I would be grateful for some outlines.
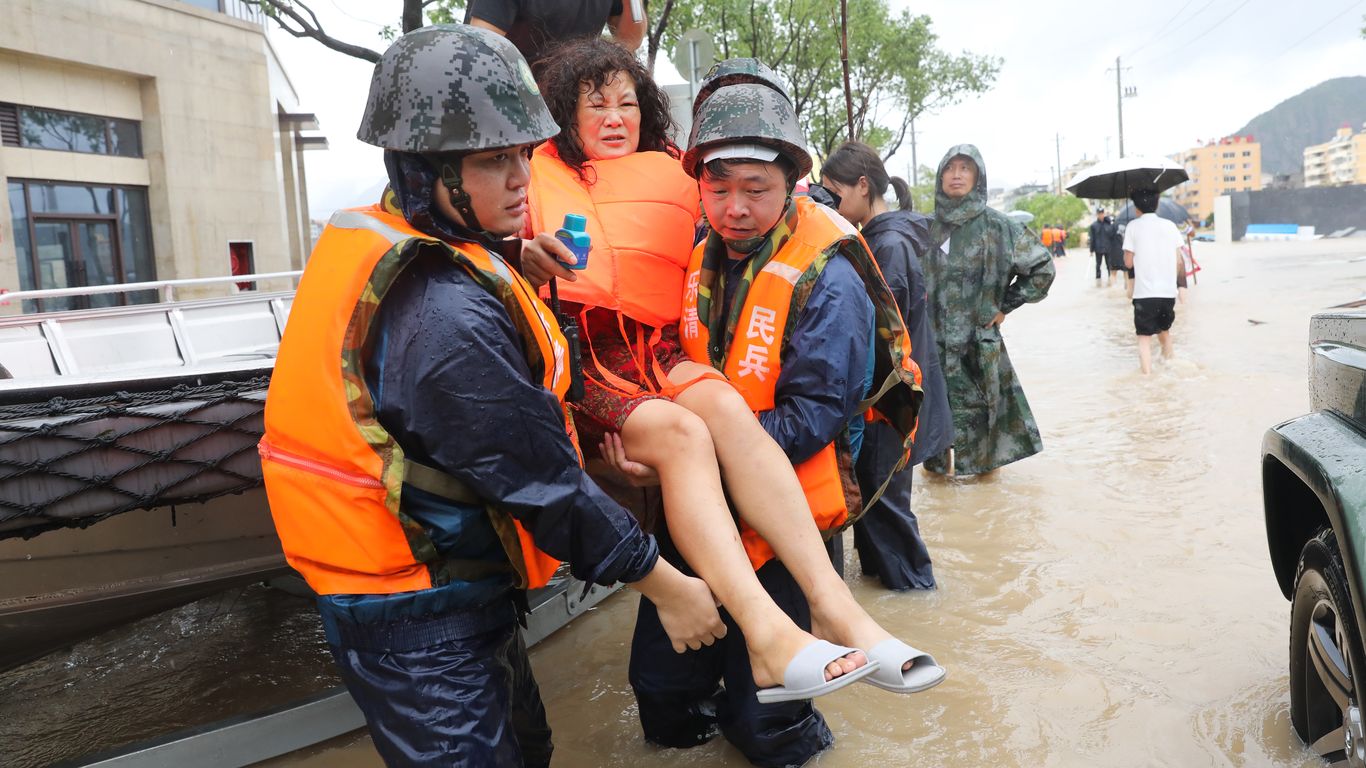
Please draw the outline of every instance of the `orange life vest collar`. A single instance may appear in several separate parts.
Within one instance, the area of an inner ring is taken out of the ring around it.
[[[551,314],[528,284],[497,256],[474,244],[451,244],[417,231],[400,217],[373,206],[337,212],[319,239],[297,290],[277,358],[265,410],[265,435],[261,443],[262,465],[270,506],[287,560],[319,594],[387,594],[425,589],[447,582],[454,572],[420,524],[403,513],[400,502],[406,467],[402,448],[377,420],[363,370],[362,350],[383,297],[420,246],[441,248],[482,287],[501,301],[520,334],[531,373],[562,400],[569,383],[565,342]],[[487,511],[522,586],[545,585],[558,562],[536,549],[528,533],[510,516],[489,503]]]
[[[810,271],[813,277],[823,270],[828,259],[822,257],[842,240],[862,241],[857,233],[843,218],[803,196],[796,199],[799,221],[791,236],[754,277],[744,302],[729,350],[725,350],[724,374],[754,412],[773,409],[776,383],[781,370],[788,326],[798,318],[803,307],[795,300],[795,289],[800,279]],[[862,508],[847,437],[843,434],[795,469],[819,530],[835,531]],[[707,324],[698,320],[698,292],[705,242],[694,248],[686,280],[680,334],[684,350],[693,361],[711,365],[708,350],[711,339]],[[741,522],[741,538],[751,562],[756,570],[775,555],[770,547],[754,530]]]

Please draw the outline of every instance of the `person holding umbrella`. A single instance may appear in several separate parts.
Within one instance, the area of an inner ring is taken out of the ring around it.
[[[1134,274],[1132,299],[1141,370],[1145,375],[1151,372],[1151,340],[1154,335],[1158,336],[1164,359],[1172,357],[1172,344],[1169,331],[1174,320],[1177,294],[1177,273],[1185,267],[1182,249],[1185,240],[1172,222],[1156,215],[1159,194],[1153,189],[1139,189],[1130,197],[1141,215],[1126,227],[1123,244],[1126,266],[1132,269]]]
[[[1172,217],[1176,212],[1164,214],[1158,207],[1158,195],[1188,180],[1189,176],[1184,166],[1166,157],[1154,156],[1133,156],[1119,158],[1098,163],[1077,176],[1067,185],[1067,189],[1079,197],[1096,200],[1129,198],[1139,191],[1151,191],[1154,199],[1154,210],[1165,217]],[[1128,242],[1126,208],[1114,218],[1120,235],[1114,238],[1116,244]],[[1135,299],[1135,275],[1131,264],[1127,264],[1128,296]],[[1181,213],[1179,221],[1186,218],[1184,209],[1169,200],[1161,200],[1163,208],[1174,208]],[[1114,254],[1117,258],[1128,248],[1126,244]],[[1110,262],[1110,268],[1115,271],[1117,259]]]
[[[936,185],[935,220],[931,227],[931,247],[922,262],[929,294],[929,317],[933,323],[953,416],[955,440],[949,451],[925,461],[925,469],[938,473],[973,475],[984,473],[1042,451],[1042,439],[1001,337],[1000,327],[1007,314],[1028,303],[1042,301],[1056,276],[1052,258],[1035,234],[1006,215],[986,206],[987,186],[984,164],[975,145],[963,144],[951,148],[940,163]]]

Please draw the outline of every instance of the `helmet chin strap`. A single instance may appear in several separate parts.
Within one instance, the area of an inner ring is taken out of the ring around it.
[[[450,193],[452,206],[460,216],[465,226],[489,242],[497,241],[503,239],[494,233],[488,232],[479,222],[471,204],[471,196],[464,190],[460,166],[462,161],[461,156],[452,158],[444,158],[438,161],[442,183]]]

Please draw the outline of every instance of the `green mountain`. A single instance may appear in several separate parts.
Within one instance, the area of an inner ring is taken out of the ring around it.
[[[1262,169],[1264,173],[1291,174],[1302,170],[1303,148],[1328,141],[1343,124],[1350,124],[1356,132],[1366,121],[1366,77],[1356,76],[1327,80],[1282,102],[1270,110],[1254,118],[1233,135],[1251,135],[1262,145]]]

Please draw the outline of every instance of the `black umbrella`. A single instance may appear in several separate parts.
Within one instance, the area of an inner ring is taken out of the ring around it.
[[[1189,221],[1190,217],[1186,209],[1175,201],[1165,197],[1160,199],[1156,214],[1160,217],[1171,221],[1181,228]],[[1126,225],[1140,214],[1130,202],[1119,213],[1115,215],[1114,220],[1117,225]]]
[[[1137,189],[1154,189],[1159,193],[1188,180],[1189,176],[1183,166],[1165,157],[1146,157],[1138,156],[1102,161],[1080,172],[1068,183],[1067,188],[1079,197],[1093,199],[1124,199]]]

